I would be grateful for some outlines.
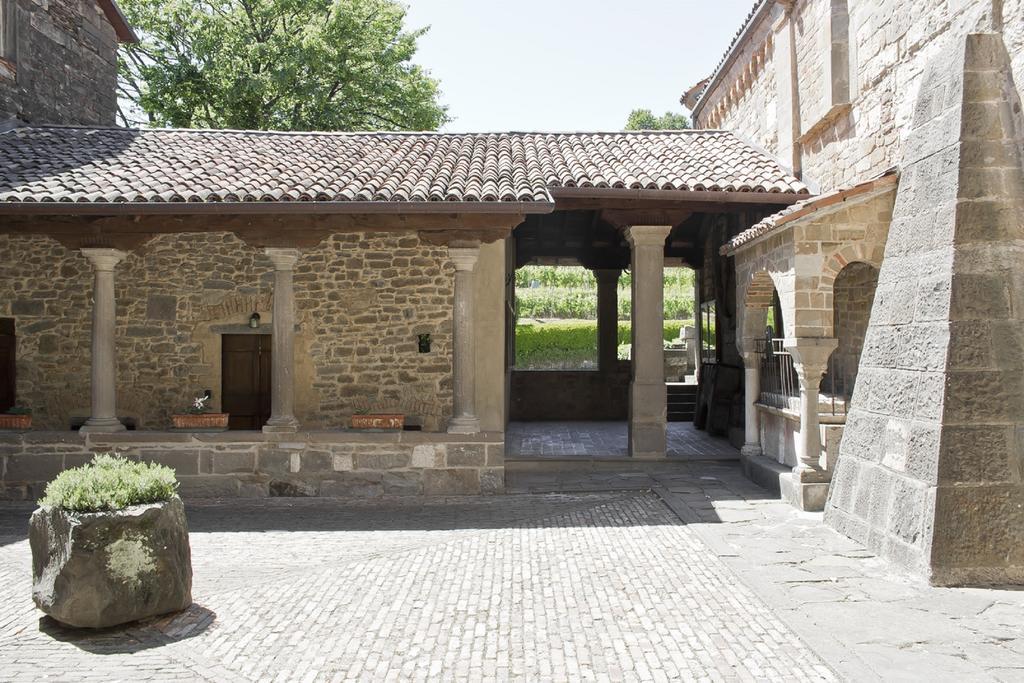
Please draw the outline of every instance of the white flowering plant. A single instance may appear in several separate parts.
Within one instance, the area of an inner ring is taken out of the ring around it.
[[[196,415],[210,412],[210,407],[208,403],[210,396],[198,396],[193,399],[193,403],[186,409],[186,413]]]

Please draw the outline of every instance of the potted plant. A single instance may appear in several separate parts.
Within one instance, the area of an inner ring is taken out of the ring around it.
[[[85,466],[66,470],[51,481],[30,520],[29,538],[32,555],[33,599],[38,608],[63,624],[75,627],[103,628],[181,610],[190,606],[192,574],[187,522],[173,470],[157,464],[132,461],[102,453]]]
[[[210,396],[206,395],[194,398],[192,405],[184,413],[171,415],[174,429],[191,431],[202,430],[226,430],[228,427],[229,413],[212,413],[208,403]]]
[[[32,413],[31,409],[20,406],[15,406],[10,408],[4,413],[0,414],[0,430],[17,430],[22,431],[32,429]]]
[[[351,420],[351,429],[400,430],[404,428],[404,414],[384,413],[372,413],[367,410],[361,410],[352,415]]]

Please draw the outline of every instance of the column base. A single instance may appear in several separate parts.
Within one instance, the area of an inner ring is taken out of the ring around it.
[[[741,448],[740,452],[742,456],[750,457],[761,456],[763,451],[759,444],[746,444]]]
[[[297,419],[293,417],[280,417],[276,418],[271,418],[262,428],[262,433],[293,433],[298,431],[299,427],[299,423]]]
[[[80,433],[114,433],[126,431],[126,427],[116,418],[89,418],[80,429]]]
[[[665,459],[667,455],[667,425],[663,423],[639,423],[629,422],[629,457],[640,459]]]
[[[779,480],[781,497],[799,510],[813,512],[820,512],[824,510],[830,484],[826,482],[804,482],[799,480],[795,472],[788,475],[779,476]]]
[[[472,434],[479,433],[481,430],[479,417],[460,416],[451,419],[447,429],[447,433],[456,434]]]

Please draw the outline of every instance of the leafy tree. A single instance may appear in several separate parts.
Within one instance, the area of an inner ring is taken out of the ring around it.
[[[143,122],[156,126],[298,130],[433,130],[448,120],[445,107],[439,104],[438,82],[411,61],[419,38],[426,30],[404,30],[405,8],[393,0],[122,0],[120,5],[142,39],[140,44],[125,46],[120,55],[120,97],[133,105],[118,112],[125,125]]]
[[[667,112],[661,116],[655,116],[650,109],[635,109],[630,113],[624,130],[676,130],[690,128],[690,122],[685,115],[671,112]]]

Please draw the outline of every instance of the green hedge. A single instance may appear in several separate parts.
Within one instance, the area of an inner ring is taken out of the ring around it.
[[[560,320],[548,322],[530,321],[520,322],[516,328],[516,367],[522,369],[580,368],[596,366],[597,352],[597,323],[593,320]],[[681,326],[693,324],[691,320],[671,320],[664,323],[664,339],[668,341],[678,337]],[[618,326],[618,345],[630,344],[630,322],[620,322]]]

